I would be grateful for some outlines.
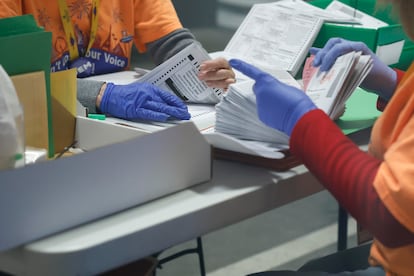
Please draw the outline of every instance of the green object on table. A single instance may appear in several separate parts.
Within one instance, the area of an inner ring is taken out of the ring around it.
[[[401,41],[405,42],[397,62],[389,65],[402,70],[406,70],[414,59],[414,42],[406,35],[400,22],[394,11],[393,13],[391,6],[377,6],[375,0],[338,0],[341,2],[358,10],[374,17],[388,24],[388,26],[381,27],[377,29],[363,27],[358,25],[347,25],[324,23],[313,45],[316,47],[323,47],[328,40],[333,37],[339,37],[350,40],[364,42],[373,52],[377,53],[379,46],[392,45]],[[317,7],[325,9],[333,0],[313,0],[308,2]],[[398,47],[393,47],[385,50],[388,54],[384,56],[389,56],[391,52],[397,51]]]
[[[50,74],[52,46],[52,36],[51,32],[47,32],[42,28],[38,26],[32,15],[19,16],[0,19],[0,63],[3,67],[9,76],[39,71],[44,71],[45,75],[45,79],[48,114],[48,156],[53,158],[54,152],[54,143],[52,117],[52,100],[50,88]]]
[[[391,11],[391,6],[387,6],[386,8],[377,8],[375,0],[356,1],[354,0],[338,0],[341,2],[356,9],[372,16],[390,25],[382,27],[376,29],[370,28],[366,28],[356,25],[346,25],[325,23],[319,33],[315,41],[314,46],[321,47],[332,37],[341,37],[350,40],[361,41],[365,43],[371,50],[375,52],[378,46],[385,45],[406,39],[407,38],[401,25]],[[325,9],[333,0],[311,0],[309,3],[320,8]]]
[[[345,108],[345,113],[335,122],[342,130],[346,135],[350,134],[363,129],[371,127],[379,116],[380,116],[381,112],[376,109],[377,95],[365,91],[361,88],[357,88],[353,93],[346,103]]]
[[[107,117],[103,114],[99,114],[89,113],[88,116],[88,118],[100,120],[105,120],[106,118]]]

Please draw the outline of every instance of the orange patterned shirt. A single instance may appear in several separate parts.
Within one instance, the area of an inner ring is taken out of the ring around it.
[[[88,66],[88,74],[92,75],[118,71],[128,68],[132,46],[134,42],[140,52],[145,52],[147,43],[154,41],[182,27],[171,1],[167,0],[100,0],[97,11],[98,24],[95,38],[89,51],[86,51],[89,43],[91,30],[91,17],[93,9],[93,0],[66,0],[67,8],[72,24],[81,58],[81,66]],[[28,14],[33,14],[39,25],[52,32],[52,71],[60,71],[71,67],[70,57],[68,43],[61,16],[58,1],[26,0],[1,0],[0,5],[0,18]]]

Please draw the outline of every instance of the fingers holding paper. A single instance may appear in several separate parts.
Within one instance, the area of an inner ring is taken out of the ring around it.
[[[231,67],[226,59],[222,58],[218,58],[214,59],[205,61],[201,64],[198,76],[200,80],[202,80],[206,82],[208,86],[217,88],[221,88],[226,90],[230,84],[235,83],[235,74]]]
[[[373,57],[374,55],[370,49],[362,42],[351,41],[340,38],[330,38],[323,48],[319,49],[320,48],[311,48],[310,51],[311,54],[316,55],[313,61],[313,65],[316,67],[320,66],[320,70],[324,71],[328,71],[332,66],[335,62],[338,57],[353,51],[360,52],[365,55],[369,55]]]
[[[372,58],[373,64],[372,68],[361,84],[361,87],[368,91],[375,93],[384,99],[389,100],[392,96],[396,87],[397,81],[397,76],[395,71],[390,67],[380,60],[378,56],[371,51],[365,43],[357,41],[352,41],[340,38],[330,38],[322,49],[314,48],[310,48],[310,53],[315,55],[313,62],[314,67],[320,66],[320,71],[328,71],[335,62],[338,57],[353,51],[360,52],[364,55],[368,55]]]

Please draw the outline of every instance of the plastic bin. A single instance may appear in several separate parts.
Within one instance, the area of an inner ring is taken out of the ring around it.
[[[377,8],[375,0],[366,0],[362,1],[348,0],[338,0],[341,2],[357,9],[389,24],[388,26],[377,28],[379,29],[364,28],[357,25],[341,25],[328,23],[324,23],[314,43],[314,47],[323,47],[330,37],[341,37],[349,40],[360,41],[364,42],[372,51],[376,52],[383,61],[390,65],[399,65],[402,51],[403,52],[404,64],[407,64],[406,58],[410,59],[413,51],[404,51],[407,46],[400,42],[409,40],[404,31],[395,13],[393,13],[390,6]],[[326,8],[333,0],[313,0],[308,3],[321,8]],[[389,58],[393,56],[396,58]]]

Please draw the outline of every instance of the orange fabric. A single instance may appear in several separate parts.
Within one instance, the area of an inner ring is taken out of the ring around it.
[[[387,106],[382,116],[379,118],[374,126],[371,137],[370,152],[375,156],[383,161],[377,174],[374,181],[374,186],[384,204],[397,220],[414,234],[414,65],[412,65],[400,83],[393,97]],[[374,264],[380,264],[389,272],[388,275],[413,275],[414,271],[414,245],[391,249],[386,247],[375,240],[371,252],[370,262]]]
[[[123,61],[130,59],[132,43],[134,41],[139,51],[145,52],[146,48],[145,44],[158,39],[182,27],[171,1],[167,0],[101,0],[98,12],[99,25],[96,38],[92,48],[102,50],[117,56],[127,58]],[[53,43],[52,63],[60,60],[61,63],[66,62],[68,50],[67,43],[58,7],[58,1],[28,0],[2,0],[0,3],[0,18],[25,14],[33,14],[40,26],[53,33],[52,39]],[[91,0],[66,0],[78,40],[87,46],[89,41],[91,12]],[[102,55],[102,52],[92,52],[92,55]],[[59,63],[56,63],[56,70],[61,70]],[[114,60],[119,63],[122,61]],[[66,54],[65,58],[61,57]]]

